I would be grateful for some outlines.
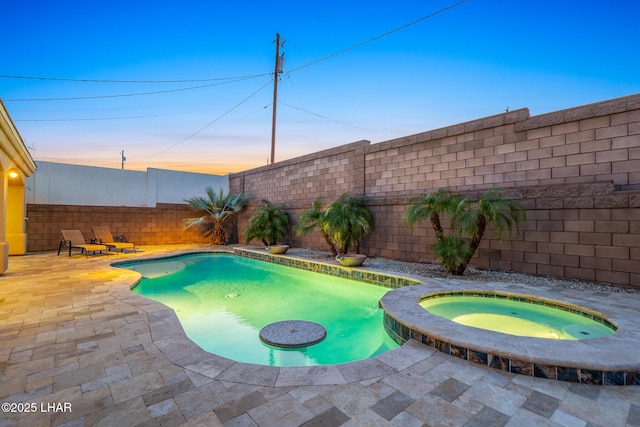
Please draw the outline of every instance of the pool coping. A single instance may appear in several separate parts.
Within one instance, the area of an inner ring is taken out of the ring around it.
[[[425,279],[423,285],[396,289],[389,292],[381,299],[380,304],[385,311],[385,329],[399,343],[415,340],[450,355],[472,362],[513,373],[556,380],[589,384],[640,385],[640,358],[636,355],[640,344],[640,326],[638,319],[639,295],[620,293],[600,293],[595,299],[593,293],[563,288],[527,287],[513,283],[493,282],[473,282],[451,279]],[[425,297],[435,292],[467,291],[508,293],[557,301],[581,307],[598,314],[612,322],[618,328],[613,336],[573,341],[514,336],[462,325],[428,312],[418,303]]]
[[[359,281],[393,289],[420,284],[422,280],[414,276],[400,273],[381,271],[364,266],[352,267],[343,266],[337,262],[333,263],[315,260],[310,260],[297,256],[282,254],[270,254],[269,252],[245,247],[234,247],[234,254],[253,259],[301,269],[342,278]]]
[[[385,329],[402,346],[372,358],[339,364],[295,367],[278,367],[237,362],[203,350],[187,337],[173,309],[133,293],[131,289],[140,281],[142,275],[130,270],[132,280],[125,289],[113,289],[114,296],[141,309],[147,313],[153,341],[168,359],[177,365],[213,379],[259,385],[276,386],[326,385],[361,381],[397,373],[397,361],[404,357],[413,358],[416,349],[433,349],[470,361],[512,373],[542,378],[590,384],[640,385],[640,361],[632,359],[640,345],[640,325],[631,319],[640,317],[640,311],[628,301],[635,301],[636,307],[640,307],[640,297],[634,294],[614,293],[606,294],[616,308],[615,312],[594,308],[597,301],[590,299],[591,292],[582,293],[566,288],[527,287],[513,283],[468,281],[456,279],[437,279],[393,272],[389,273],[365,267],[346,267],[289,255],[276,255],[245,247],[182,251],[167,255],[137,258],[135,262],[172,258],[195,253],[228,253],[299,268],[311,266],[310,270],[361,281],[363,277],[387,276],[395,278],[379,285],[394,288],[379,301],[385,312]],[[505,292],[532,295],[577,305],[602,314],[619,328],[614,336],[573,342],[565,341],[550,355],[548,349],[549,340],[513,336],[464,326],[428,313],[417,303],[423,296],[434,292],[471,289],[483,291],[501,290]],[[112,268],[132,260],[111,263]],[[503,350],[495,351],[490,345],[498,345]],[[409,286],[399,284],[398,279],[405,280]]]

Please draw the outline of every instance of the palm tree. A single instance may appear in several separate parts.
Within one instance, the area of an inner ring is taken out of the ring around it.
[[[459,196],[455,196],[450,190],[441,188],[437,192],[411,198],[409,208],[405,213],[405,220],[409,227],[413,227],[416,222],[420,222],[428,219],[431,223],[436,235],[436,239],[440,241],[444,238],[444,231],[441,224],[441,219],[444,215],[454,211],[461,201]]]
[[[436,237],[436,242],[432,247],[439,260],[447,269],[450,274],[462,275],[476,251],[489,224],[495,224],[498,238],[501,239],[506,228],[511,236],[514,228],[519,231],[520,221],[526,219],[526,214],[523,208],[515,201],[503,199],[501,189],[489,189],[482,195],[477,203],[466,197],[460,195],[456,195],[445,189],[440,189],[435,193],[417,197],[410,199],[410,205],[405,214],[405,220],[410,228],[414,223],[429,219],[435,231]],[[451,235],[445,235],[440,221],[445,214],[451,218]]]
[[[264,204],[256,206],[248,227],[245,231],[245,236],[247,243],[254,239],[261,240],[265,246],[270,246],[275,245],[287,235],[289,227],[289,218],[282,204],[274,204],[264,199]]]
[[[234,196],[229,192],[225,194],[221,188],[217,194],[212,187],[207,187],[205,197],[198,196],[185,200],[195,212],[202,213],[202,217],[185,219],[184,224],[185,230],[196,225],[201,228],[205,237],[211,237],[213,245],[224,245],[226,242],[226,235],[224,227],[225,222],[241,211],[246,205],[249,199],[243,192]]]
[[[491,224],[495,227],[497,238],[501,240],[506,229],[511,237],[515,227],[516,232],[520,232],[520,221],[526,219],[526,213],[520,204],[514,201],[502,198],[502,190],[493,188],[486,191],[480,198],[477,204],[468,203],[468,206],[457,215],[454,222],[461,232],[471,237],[469,244],[470,252],[465,260],[465,267],[474,254],[478,247],[488,225]]]
[[[326,222],[326,210],[323,206],[322,197],[318,197],[313,203],[311,209],[302,213],[299,218],[294,230],[297,235],[307,235],[316,228],[318,228],[321,235],[327,244],[334,258],[338,255],[337,251],[335,246],[330,237],[322,225]]]
[[[369,233],[373,225],[373,217],[371,213],[364,205],[364,197],[360,196],[352,196],[345,192],[340,198],[329,205],[325,213],[325,217],[321,225],[321,230],[327,234],[336,245],[340,254],[347,254],[352,243],[356,243],[356,252],[359,252],[359,241]]]

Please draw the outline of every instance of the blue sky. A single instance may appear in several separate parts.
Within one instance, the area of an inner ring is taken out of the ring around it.
[[[434,16],[320,62],[315,62],[456,4],[457,0],[445,1],[360,2],[327,0],[322,2],[227,2],[198,0],[182,2],[67,1],[55,2],[26,0],[3,6],[3,58],[0,71],[0,95],[34,158],[40,160],[120,168],[120,150],[125,150],[127,169],[143,170],[150,167],[213,173],[235,172],[266,164],[270,155],[275,32],[279,32],[284,42],[285,65],[279,86],[276,162],[366,138],[374,143],[527,106],[534,115],[640,92],[640,3],[633,1],[564,1],[514,2],[469,0]],[[106,80],[111,82],[85,82],[54,79]],[[11,78],[6,76],[41,77],[46,79]]]

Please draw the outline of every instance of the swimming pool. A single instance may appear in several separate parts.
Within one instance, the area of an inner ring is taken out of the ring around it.
[[[162,303],[174,309],[189,338],[208,351],[241,362],[278,366],[297,366],[335,364],[373,357],[398,346],[385,332],[382,325],[383,313],[377,303],[389,289],[365,283],[287,267],[222,253],[199,253],[141,262],[121,263],[116,266],[137,271],[143,276],[133,292]],[[327,329],[327,337],[322,342],[305,348],[286,349],[270,346],[260,341],[259,332],[264,326],[283,320],[304,320],[318,323]]]

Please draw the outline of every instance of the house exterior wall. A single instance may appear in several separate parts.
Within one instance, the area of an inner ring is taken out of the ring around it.
[[[522,233],[500,242],[491,232],[487,235],[472,262],[474,266],[561,277],[599,281],[640,288],[640,94],[530,117],[526,108],[376,144],[363,141],[243,172],[230,175],[230,190],[235,193],[243,191],[253,197],[254,204],[263,199],[285,204],[294,221],[320,195],[328,202],[347,192],[364,195],[375,218],[375,231],[362,242],[361,253],[413,261],[434,261],[429,247],[434,238],[428,224],[420,224],[409,231],[404,221],[408,198],[445,187],[477,197],[483,190],[493,187],[504,188],[506,197],[519,200],[526,209],[528,218],[522,225]],[[324,241],[315,233],[308,237],[289,236],[289,243],[324,249]],[[248,220],[250,212],[246,212],[239,217],[241,231]]]
[[[36,171],[36,166],[20,135],[3,103],[0,98],[0,276],[9,268],[9,255],[25,255],[27,237],[25,230],[25,199],[26,195],[25,184],[28,177]]]

